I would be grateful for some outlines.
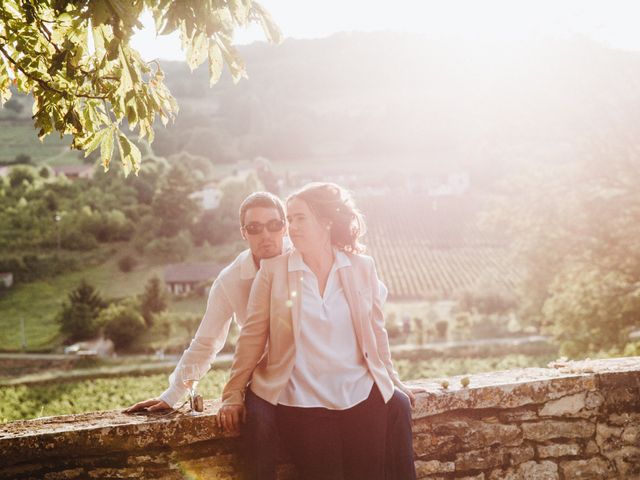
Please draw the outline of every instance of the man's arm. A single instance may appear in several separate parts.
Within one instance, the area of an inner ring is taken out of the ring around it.
[[[144,409],[151,411],[172,408],[179,400],[185,396],[188,390],[182,384],[180,376],[181,365],[190,364],[196,365],[201,376],[207,372],[216,355],[225,344],[234,311],[231,303],[224,289],[221,278],[219,276],[211,287],[208,298],[206,311],[197,331],[188,348],[184,352],[178,363],[169,378],[169,387],[159,397],[139,402],[124,411],[128,413]]]

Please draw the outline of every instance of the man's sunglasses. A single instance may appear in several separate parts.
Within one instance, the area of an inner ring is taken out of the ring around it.
[[[242,228],[247,234],[252,235],[256,235],[262,233],[265,227],[271,233],[280,232],[284,227],[286,223],[282,220],[277,219],[273,219],[265,223],[256,222],[252,222],[242,226]]]

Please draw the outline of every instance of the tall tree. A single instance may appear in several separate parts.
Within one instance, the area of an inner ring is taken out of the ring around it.
[[[152,326],[154,319],[154,314],[160,313],[166,309],[168,305],[166,292],[159,277],[153,276],[147,283],[143,292],[140,297],[140,310],[147,326]]]
[[[61,332],[69,337],[70,340],[80,340],[92,337],[98,332],[100,325],[97,320],[100,313],[106,306],[106,302],[102,298],[95,288],[83,279],[80,284],[72,291],[68,295],[68,301],[63,304],[62,308],[57,317],[57,320],[61,327]]]
[[[189,197],[195,189],[195,186],[191,179],[188,171],[183,165],[177,164],[172,167],[165,175],[156,194],[153,199],[152,208],[153,213],[161,222],[158,233],[162,236],[171,237],[175,235],[182,229],[187,229],[194,223],[199,209],[197,204]]]
[[[129,42],[135,30],[142,27],[139,19],[145,9],[151,10],[158,34],[164,35],[179,31],[187,62],[192,70],[208,60],[210,84],[218,82],[225,63],[235,82],[246,76],[244,63],[232,44],[234,29],[254,23],[260,23],[269,41],[280,42],[281,35],[267,11],[256,1],[247,0],[0,0],[0,106],[11,98],[11,85],[25,93],[31,93],[35,99],[33,116],[40,140],[56,130],[60,135],[69,134],[74,138],[71,146],[88,154],[99,147],[104,168],[108,169],[116,144],[125,173],[139,170],[141,158],[139,148],[120,130],[125,120],[130,130],[137,133],[140,138],[152,142],[154,137],[153,124],[158,115],[165,126],[179,110],[176,102],[164,83],[164,74],[157,61],[146,63]]]

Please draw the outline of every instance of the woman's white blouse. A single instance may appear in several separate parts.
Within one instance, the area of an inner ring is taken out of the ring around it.
[[[300,253],[296,251],[292,254],[289,265],[289,271],[300,271],[302,276],[302,304],[294,368],[288,383],[278,399],[280,404],[298,407],[322,407],[335,410],[351,408],[367,398],[373,385],[373,378],[367,368],[358,345],[347,301],[338,275],[337,270],[351,265],[349,258],[342,252],[336,251],[334,263],[330,271],[323,296],[320,295],[316,277],[304,262]]]

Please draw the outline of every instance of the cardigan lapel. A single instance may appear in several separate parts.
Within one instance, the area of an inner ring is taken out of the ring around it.
[[[338,269],[339,276],[347,302],[349,306],[352,321],[359,346],[362,345],[362,316],[360,310],[360,299],[356,290],[352,265]]]

